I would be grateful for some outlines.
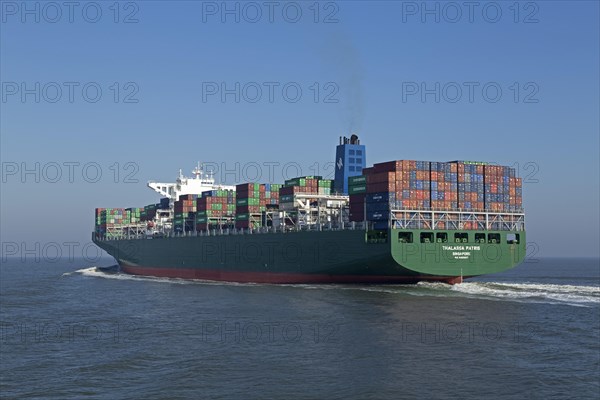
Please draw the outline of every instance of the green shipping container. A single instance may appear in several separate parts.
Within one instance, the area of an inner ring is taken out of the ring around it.
[[[235,216],[235,220],[238,221],[244,221],[249,220],[249,218],[250,214],[249,214],[245,213],[247,214],[238,214]]]
[[[286,180],[285,183],[286,186],[306,186],[306,179],[304,178],[293,178],[295,179]]]
[[[351,177],[348,178],[348,184],[349,186],[353,186],[361,184],[366,184],[366,176],[360,175],[359,176],[355,176]]]
[[[257,196],[257,198],[238,198],[236,201],[236,205],[239,206],[256,205],[260,205],[260,200]]]
[[[355,194],[359,194],[366,193],[367,187],[366,189],[366,185],[357,185],[353,186],[349,186],[348,191],[350,195]]]

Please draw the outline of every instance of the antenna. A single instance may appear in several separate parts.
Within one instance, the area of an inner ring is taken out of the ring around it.
[[[200,175],[202,175],[202,171],[203,169],[200,162],[198,161],[197,165],[192,172],[195,176],[195,179],[200,179]]]

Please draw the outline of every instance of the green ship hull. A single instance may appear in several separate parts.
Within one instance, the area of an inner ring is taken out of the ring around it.
[[[338,230],[216,235],[105,240],[93,239],[96,244],[116,259],[122,271],[130,274],[161,277],[239,282],[272,283],[286,284],[301,283],[414,283],[421,281],[438,281],[456,284],[466,278],[505,271],[521,263],[525,256],[526,244],[525,231],[443,231],[443,239],[438,237],[438,231],[390,229],[385,231]]]

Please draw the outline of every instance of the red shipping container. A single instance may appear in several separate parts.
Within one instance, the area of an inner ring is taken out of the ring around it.
[[[363,192],[363,194],[353,194],[349,195],[349,199],[352,204],[353,201],[357,201],[359,202],[364,201],[364,200],[366,196]]]
[[[395,182],[396,178],[396,174],[393,172],[381,172],[377,173],[374,173],[368,176],[367,177],[367,184],[387,182]]]
[[[382,183],[378,183],[368,184],[367,187],[367,193],[388,192],[395,192],[396,189],[395,182],[391,182],[387,183],[383,182]]]
[[[395,171],[403,169],[403,161],[401,160],[397,160],[395,161],[391,161],[380,163],[374,164],[373,168],[375,173],[376,172],[382,172]]]

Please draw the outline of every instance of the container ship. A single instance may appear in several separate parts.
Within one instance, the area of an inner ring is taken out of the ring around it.
[[[318,176],[304,176],[286,180],[283,184],[267,183],[247,183],[231,186],[217,184],[212,174],[199,163],[190,179],[180,172],[174,183],[148,182],[148,187],[162,196],[160,202],[140,208],[96,208],[93,242],[116,259],[122,273],[148,276],[223,281],[285,284],[302,283],[357,283],[384,284],[435,281],[455,284],[471,277],[505,271],[521,263],[525,257],[526,243],[522,197],[522,181],[511,167],[484,162],[462,161],[439,162],[408,160],[395,160],[366,166],[366,149],[356,135],[341,138],[336,150],[334,180]]]

